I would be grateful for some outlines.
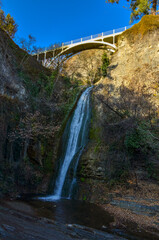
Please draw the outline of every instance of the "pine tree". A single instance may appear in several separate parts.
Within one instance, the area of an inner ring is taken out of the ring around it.
[[[104,53],[102,57],[102,68],[101,66],[102,73],[104,77],[107,76],[107,67],[108,67],[110,62],[108,57],[106,53]]]
[[[131,11],[130,22],[134,22],[133,21],[138,19],[144,15],[152,14],[154,15],[159,11],[157,11],[159,4],[159,0],[127,0],[128,4],[129,2],[129,7]],[[119,3],[120,0],[107,0],[106,3]]]

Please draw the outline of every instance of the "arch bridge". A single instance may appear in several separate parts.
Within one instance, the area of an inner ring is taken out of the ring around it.
[[[97,49],[101,48],[106,49],[109,51],[113,52],[117,49],[116,45],[117,37],[121,34],[126,30],[132,26],[127,26],[129,27],[125,27],[105,32],[103,32],[99,34],[93,35],[75,40],[63,43],[57,47],[54,45],[52,49],[46,49],[33,55],[37,60],[37,61],[41,62],[44,66],[49,67],[53,61],[59,57],[64,56],[63,60],[65,60],[73,55],[85,50],[92,49]]]

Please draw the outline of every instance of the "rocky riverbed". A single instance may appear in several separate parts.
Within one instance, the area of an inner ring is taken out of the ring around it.
[[[143,232],[143,238],[141,239],[159,239],[159,203],[157,199],[151,199],[137,198],[129,196],[124,198],[118,197],[119,198],[116,197],[112,199],[109,204],[105,204],[104,209],[114,216],[114,221],[112,225],[117,228],[120,228],[128,230],[126,231],[131,231],[137,234],[137,235]]]
[[[151,239],[155,240],[159,239],[159,227],[158,218],[159,220],[158,211],[158,202],[156,202],[155,206],[151,204],[151,200],[143,200],[138,202],[131,198],[123,199],[114,199],[108,204],[103,205],[104,210],[96,205],[80,201],[66,200],[55,202],[43,202],[36,199],[31,199],[26,201],[18,200],[1,200],[0,205],[0,240],[15,240],[19,239],[26,240],[69,240],[73,239],[90,240],[117,240],[117,239],[121,240],[128,239],[132,240]]]
[[[70,240],[74,239],[93,240],[102,240],[107,239],[118,240],[116,239],[124,240],[125,238],[99,230],[77,224],[61,223],[51,219],[39,216],[34,208],[30,205],[24,202],[18,201],[4,201],[0,203],[0,240],[15,240],[19,239],[24,240],[55,240],[53,239],[60,240]]]

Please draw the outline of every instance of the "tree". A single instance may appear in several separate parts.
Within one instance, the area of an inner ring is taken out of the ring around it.
[[[0,10],[0,26],[3,30],[5,26],[5,15],[3,10],[1,8]]]
[[[103,50],[102,49],[97,51],[94,49],[90,50],[88,50],[84,51],[79,54],[77,54],[68,60],[65,64],[63,70],[63,74],[73,79],[78,79],[78,81],[80,81],[86,84],[93,84],[99,80],[101,76],[101,73],[100,73],[102,61],[101,55],[103,54]]]
[[[28,35],[28,39],[22,38],[21,39],[17,41],[19,46],[25,51],[26,51],[26,52],[23,57],[21,61],[20,65],[22,65],[28,60],[29,56],[27,53],[31,54],[35,52],[37,52],[37,50],[36,46],[33,45],[36,41],[35,37],[31,36],[33,35]]]
[[[12,38],[14,38],[15,34],[17,31],[18,26],[15,22],[14,18],[10,16],[12,15],[9,14],[8,13],[6,17],[5,14],[3,10],[2,10],[0,6],[0,26],[3,30],[7,32],[8,35]]]
[[[102,73],[104,77],[107,76],[107,66],[108,68],[110,61],[109,63],[109,59],[106,53],[104,53],[102,57],[102,68],[101,66]]]
[[[14,19],[12,18],[10,14],[7,14],[6,18],[5,19],[5,30],[8,34],[10,37],[14,38],[14,36],[17,31],[17,26],[18,28],[17,24],[16,24]]]
[[[134,22],[133,21],[138,19],[144,15],[152,14],[154,15],[158,12],[157,10],[159,5],[159,1],[157,0],[127,0],[127,2],[128,2],[130,6],[129,7],[131,11],[130,22]],[[120,0],[107,0],[106,3],[117,3],[118,5],[119,1]]]
[[[35,52],[36,52],[35,48],[37,48],[33,45],[36,41],[35,37],[31,36],[33,35],[28,35],[28,39],[21,38],[19,42],[20,47],[24,50],[30,54],[34,53]]]

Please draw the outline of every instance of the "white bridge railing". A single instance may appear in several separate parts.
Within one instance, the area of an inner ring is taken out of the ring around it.
[[[62,43],[62,46],[69,46],[67,45],[75,44],[81,42],[87,41],[89,40],[98,38],[107,36],[111,35],[115,35],[119,33],[124,31],[129,28],[133,26],[125,26],[125,27],[112,30],[105,32],[104,32],[97,34],[82,38],[74,40],[67,42]]]
[[[51,45],[51,47],[40,49],[40,51],[36,51],[38,52],[34,54],[34,55],[42,53],[46,53],[48,51],[54,50],[59,48],[62,47],[74,44],[81,43],[79,42],[92,41],[90,40],[95,39],[102,38],[102,39],[108,36],[114,36],[119,34],[117,33],[121,33],[127,29],[128,29],[133,26],[131,25],[132,26],[127,26],[120,28],[97,34],[74,40],[62,43],[58,43],[58,44]]]

